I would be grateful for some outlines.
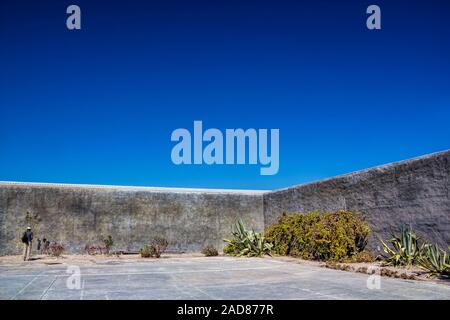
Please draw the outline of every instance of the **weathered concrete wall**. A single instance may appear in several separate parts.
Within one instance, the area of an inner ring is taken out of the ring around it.
[[[154,236],[165,236],[169,241],[170,245],[169,249],[175,251],[199,251],[205,244],[212,244],[219,248],[223,247],[223,238],[230,237],[230,227],[239,217],[256,230],[263,230],[262,191],[238,191],[119,187],[0,183],[0,236],[1,242],[0,255],[21,253],[20,236],[27,224],[32,224],[35,236],[65,243],[69,252],[82,252],[86,243],[101,243],[99,236],[112,235],[118,249],[138,250]],[[26,218],[27,212],[31,218]]]
[[[423,236],[442,245],[450,245],[450,150],[417,158],[373,168],[337,177],[272,192],[233,190],[216,190],[97,186],[12,183],[0,183],[0,255],[21,253],[20,235],[29,223],[34,228],[35,236],[65,243],[71,252],[82,252],[86,243],[100,243],[100,236],[113,235],[117,249],[137,250],[154,236],[165,236],[170,242],[170,251],[197,251],[207,244],[212,244],[219,248],[223,247],[222,239],[230,236],[231,225],[240,217],[258,232],[277,220],[282,213],[349,209],[367,214],[367,220],[371,225],[375,234],[387,239],[392,231],[398,231],[401,225],[410,224]],[[371,241],[372,247],[376,246],[378,241]]]
[[[438,153],[373,168],[337,177],[297,186],[269,193],[264,195],[264,217],[266,225],[273,223],[282,213],[318,211],[345,209],[353,210],[367,214],[367,221],[372,226],[374,233],[371,243],[372,247],[376,247],[379,243],[375,236],[390,238],[392,231],[398,231],[403,224],[409,224],[422,236],[441,245],[450,245],[450,151]]]

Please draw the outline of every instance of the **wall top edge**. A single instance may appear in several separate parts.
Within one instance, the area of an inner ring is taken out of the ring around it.
[[[229,189],[185,188],[159,187],[130,186],[108,185],[77,184],[53,183],[27,182],[5,181],[0,181],[0,188],[5,187],[19,187],[28,188],[39,187],[52,188],[93,189],[104,190],[127,191],[140,191],[160,193],[191,193],[214,194],[229,194],[252,195],[261,195],[270,191],[268,190],[257,190],[235,189]]]
[[[161,187],[129,186],[107,185],[77,184],[51,183],[30,182],[0,181],[0,187],[35,187],[58,188],[89,189],[114,190],[121,191],[142,191],[160,193],[192,193],[215,194],[230,194],[253,195],[261,195],[276,192],[285,191],[302,187],[321,183],[337,179],[344,179],[393,169],[397,167],[435,158],[443,156],[450,156],[450,149],[442,151],[428,154],[421,156],[399,161],[381,165],[345,174],[296,185],[274,190],[257,190],[235,189],[218,189],[196,188],[183,188]]]
[[[350,179],[354,177],[363,176],[369,174],[391,170],[398,167],[406,165],[410,165],[420,161],[429,160],[440,157],[444,156],[450,157],[450,149],[441,151],[420,156],[398,161],[380,165],[348,173],[327,178],[296,185],[291,186],[284,188],[274,190],[273,189],[271,193],[286,191],[306,186],[319,184],[324,182],[331,181],[337,179]]]

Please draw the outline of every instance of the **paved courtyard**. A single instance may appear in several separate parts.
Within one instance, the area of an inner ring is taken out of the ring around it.
[[[272,259],[217,257],[206,258],[198,257],[194,258],[155,259],[136,261],[107,261],[79,266],[81,273],[80,288],[69,289],[77,284],[76,279],[67,272],[69,263],[48,265],[34,261],[30,263],[9,264],[5,263],[0,264],[0,299],[7,299],[450,299],[450,286],[428,282],[396,279],[381,277],[381,289],[368,289],[367,284],[368,275],[335,270]]]

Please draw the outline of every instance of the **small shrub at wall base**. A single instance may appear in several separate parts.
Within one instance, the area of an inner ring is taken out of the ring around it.
[[[151,244],[155,249],[155,257],[158,258],[160,257],[162,253],[164,253],[167,248],[168,244],[168,242],[165,238],[161,237],[156,237],[152,239]]]
[[[87,244],[85,246],[85,253],[87,253],[89,255],[95,255],[97,254],[99,250],[98,246]]]
[[[61,256],[65,249],[64,245],[60,243],[55,243],[57,242],[50,244],[48,249],[48,253],[52,256],[58,257]]]
[[[202,250],[202,254],[203,254],[208,257],[214,256],[218,256],[218,251],[215,247],[211,245],[206,245]]]
[[[109,254],[110,252],[110,250],[114,244],[114,242],[111,235],[108,235],[108,237],[103,239],[103,242],[106,249],[106,254]]]
[[[150,244],[146,244],[140,251],[141,257],[147,258],[151,257],[160,258],[167,248],[168,244],[168,242],[165,238],[161,237],[156,237],[152,239]]]
[[[87,253],[89,255],[96,255],[109,254],[110,249],[104,246],[98,245],[94,245],[86,244],[85,247],[85,253]]]
[[[154,256],[156,251],[154,247],[146,244],[140,251],[141,257],[145,258],[149,258]]]
[[[362,216],[350,211],[341,210],[334,212],[314,212],[303,214],[292,214],[288,215],[284,214],[277,223],[270,226],[266,229],[265,233],[267,240],[273,244],[273,253],[280,255],[287,255],[294,256],[306,259],[326,261],[350,261],[358,258],[359,254],[363,260],[363,255],[371,229]],[[365,259],[370,259],[367,253]]]

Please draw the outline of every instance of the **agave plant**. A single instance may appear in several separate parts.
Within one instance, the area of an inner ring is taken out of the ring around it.
[[[425,270],[429,273],[429,276],[443,276],[450,277],[450,255],[445,251],[440,249],[438,245],[427,245],[422,255],[419,260],[419,265]]]
[[[224,250],[225,253],[238,256],[255,256],[259,257],[265,254],[270,255],[273,245],[266,240],[262,233],[255,232],[254,230],[247,230],[242,220],[239,219],[236,223],[232,231],[233,239],[224,239],[224,241],[228,243],[227,247]]]
[[[380,239],[383,246],[383,250],[388,256],[383,256],[385,259],[384,263],[387,265],[400,266],[406,266],[410,265],[417,264],[421,255],[423,251],[424,247],[419,245],[419,238],[415,235],[410,226],[408,229],[402,227],[401,231],[399,236],[393,235],[389,242],[392,246],[392,248],[382,240]]]

